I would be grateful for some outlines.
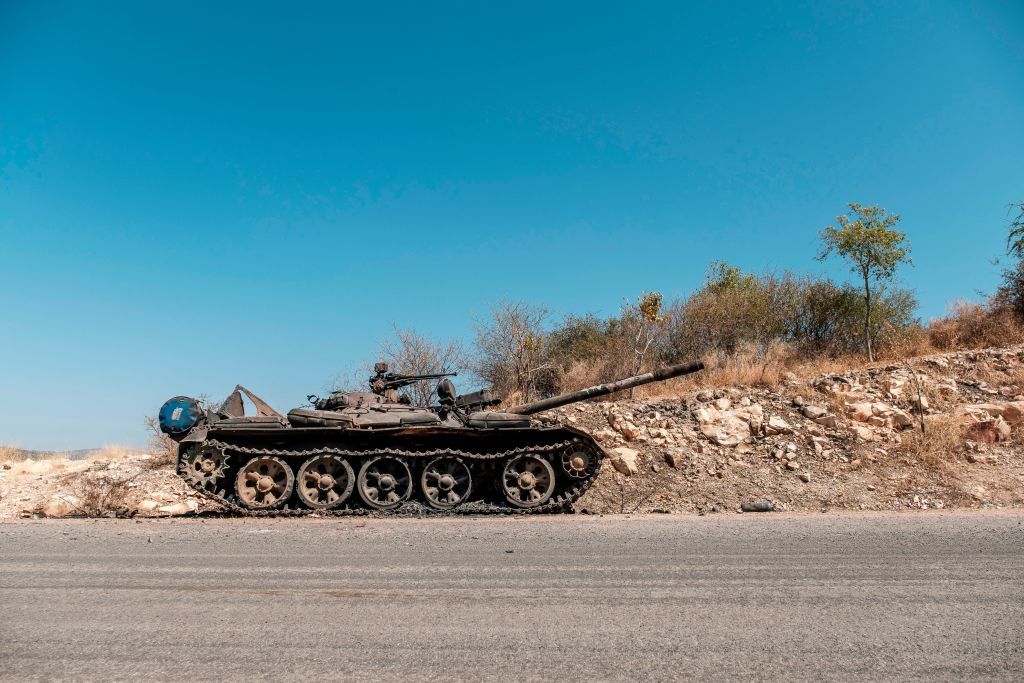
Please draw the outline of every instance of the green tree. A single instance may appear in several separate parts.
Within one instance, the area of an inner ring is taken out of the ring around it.
[[[1018,317],[1024,317],[1024,202],[1020,202],[1009,207],[1012,218],[1008,228],[1007,247],[1007,254],[1016,259],[1016,263],[1002,270],[1002,281],[991,301],[998,307],[1009,306]]]
[[[1009,205],[1011,215],[1016,214],[1011,221],[1007,241],[1007,253],[1018,258],[1024,258],[1024,202]]]
[[[872,286],[893,278],[898,267],[902,263],[911,264],[909,243],[904,233],[893,229],[900,222],[900,216],[888,213],[878,205],[866,206],[850,202],[848,214],[837,216],[838,227],[828,226],[821,231],[822,248],[817,258],[822,261],[834,253],[850,262],[851,270],[862,279],[865,306],[863,323],[865,348],[869,361],[873,361],[871,326],[872,314]]]

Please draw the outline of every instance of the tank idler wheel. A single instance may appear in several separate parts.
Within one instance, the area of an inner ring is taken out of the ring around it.
[[[241,504],[247,508],[259,510],[276,508],[282,505],[292,494],[294,483],[293,471],[284,461],[276,457],[264,456],[251,459],[239,472],[236,479],[236,493]]]
[[[412,490],[412,477],[408,466],[399,458],[387,456],[379,456],[366,461],[360,469],[357,481],[357,489],[361,499],[370,507],[383,510],[396,508],[410,497]]]
[[[355,475],[351,465],[339,456],[323,455],[308,459],[299,469],[296,484],[296,493],[301,502],[313,509],[332,509],[344,503],[350,496],[354,488]]]
[[[597,463],[597,459],[594,453],[588,449],[580,446],[572,446],[562,453],[561,462],[564,471],[571,477],[575,479],[584,479],[594,474]]]
[[[468,499],[471,489],[471,476],[470,471],[466,464],[459,458],[451,456],[442,456],[433,460],[424,468],[421,478],[421,486],[426,499],[430,506],[439,509],[451,509],[463,503]]]
[[[521,508],[533,508],[544,504],[551,498],[555,487],[555,472],[551,464],[544,458],[531,454],[522,454],[509,461],[504,468],[502,479],[502,486],[507,500],[511,505]]]
[[[182,468],[185,478],[191,483],[207,491],[216,492],[229,464],[229,457],[222,449],[209,445],[203,445],[192,449],[182,457]]]

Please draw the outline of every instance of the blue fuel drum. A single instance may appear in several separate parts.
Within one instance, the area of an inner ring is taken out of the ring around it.
[[[179,396],[168,400],[161,407],[158,418],[161,431],[167,434],[183,434],[187,432],[198,423],[202,415],[202,411],[197,401],[191,398],[183,396]]]

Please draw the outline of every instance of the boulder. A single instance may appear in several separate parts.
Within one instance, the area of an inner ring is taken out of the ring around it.
[[[669,450],[664,455],[664,459],[667,464],[673,468],[678,469],[682,468],[685,464],[686,460],[686,456],[684,452],[680,450]]]
[[[791,425],[782,418],[778,416],[773,416],[769,418],[767,425],[767,432],[770,434],[787,434],[793,431]]]
[[[701,432],[714,443],[720,446],[734,446],[746,440],[751,435],[750,418],[755,406],[739,411],[720,411],[713,408],[702,408],[695,413]],[[760,410],[760,406],[755,407]]]
[[[968,428],[966,434],[967,438],[971,440],[983,443],[995,443],[1009,439],[1012,430],[1009,424],[1003,418],[999,417],[993,420],[988,420],[971,424]]]
[[[79,502],[78,498],[74,496],[65,495],[63,496],[56,496],[47,501],[42,508],[42,513],[47,517],[51,517],[60,518],[75,514],[79,512],[78,506]]]
[[[615,470],[627,476],[632,476],[638,472],[638,452],[633,449],[625,447],[617,447],[609,451],[609,458]]]
[[[838,425],[836,416],[832,415],[823,415],[812,420],[817,424],[823,426],[827,429],[836,429]]]
[[[854,433],[859,440],[864,441],[875,441],[878,439],[878,435],[869,427],[860,425],[854,425],[852,428]]]
[[[807,405],[802,408],[802,413],[807,419],[815,420],[827,414],[827,409],[814,405]]]
[[[728,410],[732,407],[732,401],[728,398],[724,397],[718,399],[714,401],[714,405],[717,410],[723,411]]]
[[[193,499],[188,499],[185,501],[159,507],[157,511],[166,515],[173,516],[189,514],[198,511],[198,502]]]
[[[859,422],[867,422],[873,415],[871,402],[861,402],[849,405],[850,413],[851,418]]]
[[[889,425],[896,429],[905,429],[914,425],[914,420],[905,412],[901,410],[895,410],[887,417]]]

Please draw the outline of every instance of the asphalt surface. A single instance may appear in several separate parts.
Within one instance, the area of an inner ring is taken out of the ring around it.
[[[0,523],[0,679],[6,680],[409,679],[521,680],[640,679],[1024,679],[1024,514],[919,514],[839,516],[576,517],[398,520],[362,519],[325,520],[29,521]]]

